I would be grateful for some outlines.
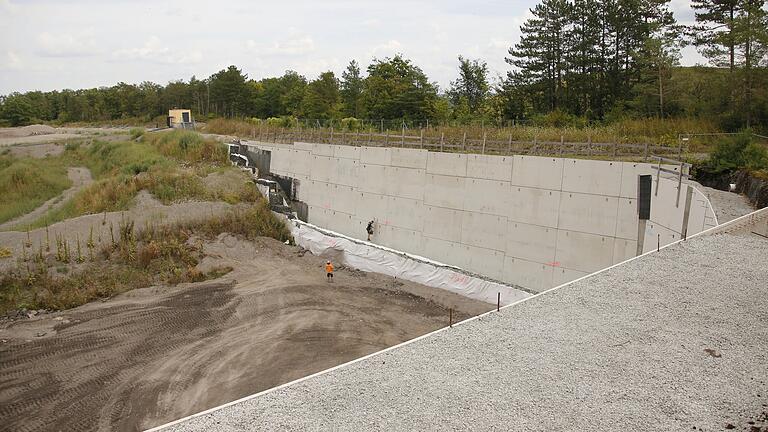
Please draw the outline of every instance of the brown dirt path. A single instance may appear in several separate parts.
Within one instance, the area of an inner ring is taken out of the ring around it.
[[[323,260],[266,237],[250,243],[224,234],[204,247],[209,256],[200,266],[228,264],[236,269],[220,280],[174,287],[155,287],[129,292],[105,302],[95,302],[69,311],[47,314],[31,319],[0,324],[0,430],[137,430],[158,425],[311,374],[412,338],[447,325],[448,307],[454,308],[454,320],[489,310],[492,306],[452,294],[384,276],[340,269],[333,284],[324,282]]]
[[[22,225],[32,223],[47,212],[53,210],[62,206],[83,188],[93,182],[90,171],[84,167],[70,167],[67,172],[69,178],[72,182],[72,186],[57,196],[48,200],[32,211],[13,220],[0,224],[0,230],[5,230],[10,229],[18,225]]]

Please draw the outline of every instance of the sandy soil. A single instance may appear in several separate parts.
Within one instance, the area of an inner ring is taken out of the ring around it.
[[[227,264],[236,269],[220,280],[174,287],[156,287],[133,291],[104,302],[92,303],[79,308],[0,325],[0,430],[135,430],[150,427],[257,392],[371,353],[447,325],[448,308],[454,308],[454,320],[488,310],[492,306],[438,290],[378,275],[343,269],[337,271],[335,283],[326,283],[322,259],[271,239],[247,242],[224,234],[204,248],[210,256],[202,265]]]
[[[31,125],[31,126],[12,128],[0,128],[0,147],[22,144],[32,144],[51,143],[76,138],[113,134],[120,133],[125,134],[130,129],[126,128],[55,128],[44,125]]]
[[[68,170],[68,176],[72,182],[72,186],[61,194],[47,201],[31,212],[13,220],[0,224],[0,230],[10,229],[15,226],[32,223],[47,212],[60,207],[63,205],[83,188],[88,185],[93,181],[90,171],[86,168],[82,167],[70,167]]]

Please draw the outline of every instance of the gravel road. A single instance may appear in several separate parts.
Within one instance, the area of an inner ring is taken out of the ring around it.
[[[435,334],[405,346],[170,427],[167,431],[312,430],[570,430],[583,431],[606,430],[721,430],[732,425],[738,430],[766,427],[768,397],[768,240],[754,235],[721,235],[697,237],[484,317]]]

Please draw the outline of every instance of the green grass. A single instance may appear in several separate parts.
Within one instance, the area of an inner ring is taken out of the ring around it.
[[[71,186],[72,182],[68,177],[66,165],[61,157],[51,157],[43,159],[23,158],[15,158],[11,156],[0,156],[0,224],[28,213],[38,207],[46,201],[58,195]]]

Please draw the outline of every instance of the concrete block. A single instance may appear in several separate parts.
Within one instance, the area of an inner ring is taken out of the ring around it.
[[[521,286],[535,292],[540,292],[552,287],[553,281],[553,267],[544,264],[507,256],[504,261],[503,277],[503,281]]]
[[[655,172],[652,164],[644,163],[638,163],[624,162],[622,165],[620,196],[626,198],[630,198],[637,199],[637,184],[639,175],[654,174]]]
[[[390,196],[387,209],[388,220],[390,225],[405,229],[412,230],[422,231],[424,224],[424,207],[421,200],[417,200]]]
[[[631,240],[636,240],[638,233],[638,225],[639,221],[638,217],[637,202],[635,198],[620,198],[617,203],[616,232],[616,237]]]
[[[481,248],[489,249],[503,252],[506,248],[507,218],[502,216],[492,215],[465,211],[462,216],[461,233],[461,243]]]
[[[605,196],[568,192],[561,192],[559,223],[558,228],[563,229],[607,236],[614,236],[616,231],[616,222],[618,202],[618,198]]]
[[[358,166],[358,189],[363,192],[374,193],[383,195],[387,193],[389,188],[388,184],[392,179],[388,179],[386,173],[387,167],[380,165],[363,164]]]
[[[505,181],[509,182],[512,178],[513,162],[513,157],[509,156],[473,155],[467,155],[467,177],[492,180]]]
[[[465,178],[464,207],[465,210],[502,216],[507,216],[512,205],[511,200],[511,187],[509,182],[502,181],[471,178]]]
[[[609,237],[563,230],[559,230],[558,235],[555,262],[557,266],[590,273],[612,265],[613,261],[614,247],[614,237]]]
[[[617,264],[631,258],[635,257],[637,252],[637,241],[633,240],[629,240],[617,238],[615,240],[613,259],[613,264]]]
[[[512,178],[511,182],[513,186],[517,186],[555,190],[560,190],[561,186],[563,167],[563,159],[559,158],[554,158],[530,156],[513,156],[513,163]]]
[[[577,279],[584,276],[588,275],[589,273],[573,270],[562,268],[553,268],[553,281],[552,286],[554,287],[568,283]]]
[[[562,187],[563,191],[591,194],[605,195],[614,197],[618,196],[621,188],[622,170],[622,162],[617,162],[601,161],[574,159],[564,159]]]
[[[351,146],[347,145],[338,145],[334,147],[333,151],[334,153],[334,157],[341,159],[349,159],[360,160],[360,147]]]
[[[545,227],[509,221],[506,239],[506,255],[510,257],[514,257],[542,263],[550,263],[555,262],[557,235],[557,228]]]
[[[270,161],[270,171],[275,174],[286,176],[291,176],[292,172],[291,163],[290,150],[277,148],[270,149],[271,154]]]
[[[334,156],[334,148],[335,146],[327,144],[314,144],[312,148],[312,154],[317,156],[332,157]]]
[[[560,192],[556,191],[534,188],[518,187],[513,185],[510,189],[510,203],[508,215],[509,219],[513,221],[551,227],[557,227],[559,206],[560,202]]]
[[[360,147],[360,161],[362,164],[385,165],[391,165],[391,156],[389,148],[379,147]]]
[[[465,177],[467,172],[467,154],[449,153],[429,152],[427,159],[427,174],[437,174],[449,176]]]
[[[425,236],[452,242],[461,242],[463,211],[457,210],[439,207],[425,205],[423,211],[423,232]]]
[[[388,195],[399,197],[414,199],[423,200],[425,187],[425,169],[417,169],[397,167],[386,167],[384,174],[387,180],[386,184],[387,186],[386,190]]]
[[[321,207],[313,206],[310,205],[308,209],[308,222],[317,226],[322,227],[328,227],[330,220],[328,216],[329,211]]]
[[[334,210],[326,210],[326,214],[328,218],[328,224],[326,228],[332,231],[352,237],[360,239],[360,234],[356,229],[358,223],[352,214],[350,214]]]
[[[425,181],[424,204],[460,210],[463,209],[465,178],[461,177],[427,174],[425,174]]]
[[[424,150],[399,148],[391,148],[390,150],[391,166],[394,166],[406,168],[412,168],[426,170],[428,151]]]
[[[390,225],[388,210],[389,202],[389,197],[385,195],[362,192],[358,192],[359,197],[357,201],[357,208],[355,216],[359,219],[366,221],[375,220],[380,225]]]

